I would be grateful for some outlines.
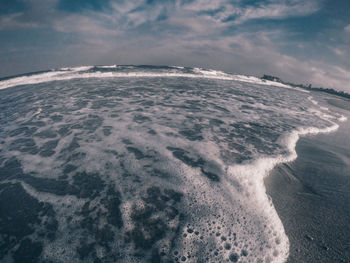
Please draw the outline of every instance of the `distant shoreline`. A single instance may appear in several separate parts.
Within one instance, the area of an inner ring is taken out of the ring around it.
[[[288,85],[295,88],[301,88],[310,91],[323,92],[325,93],[334,95],[339,96],[343,98],[348,99],[350,100],[350,94],[343,91],[338,91],[334,89],[329,88],[317,87],[312,87],[311,83],[307,85],[303,84],[296,84],[288,82],[286,82],[279,78],[275,76],[267,75],[262,75],[264,76],[260,78],[263,80],[267,80],[282,83],[280,84]]]

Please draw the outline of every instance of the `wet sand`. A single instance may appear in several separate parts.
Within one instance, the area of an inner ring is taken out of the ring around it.
[[[331,111],[334,106],[348,118],[347,122],[340,124],[340,128],[333,133],[302,137],[298,142],[296,148],[299,157],[293,162],[277,166],[265,180],[267,190],[283,223],[287,235],[290,241],[290,255],[287,262],[291,263],[298,262],[350,262],[350,110],[350,102],[346,102],[336,99],[329,100]]]

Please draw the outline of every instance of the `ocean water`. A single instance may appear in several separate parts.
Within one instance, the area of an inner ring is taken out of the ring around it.
[[[66,68],[2,79],[0,87],[0,261],[8,262],[285,262],[289,254],[289,240],[273,205],[266,193],[264,178],[277,163],[293,161],[297,156],[295,146],[300,135],[334,131],[345,117],[327,108],[325,99],[319,94],[252,77],[196,68],[137,66],[116,66]]]

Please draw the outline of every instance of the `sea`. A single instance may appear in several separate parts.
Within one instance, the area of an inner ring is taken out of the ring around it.
[[[294,248],[290,234],[300,221],[292,225],[287,223],[289,213],[280,214],[282,203],[278,201],[284,193],[275,194],[266,190],[265,180],[274,168],[291,163],[297,159],[296,145],[300,137],[333,132],[347,120],[346,114],[338,108],[329,106],[330,95],[253,77],[200,68],[169,66],[87,66],[55,69],[0,79],[0,262],[262,262],[286,262]],[[278,190],[282,183],[270,187]]]

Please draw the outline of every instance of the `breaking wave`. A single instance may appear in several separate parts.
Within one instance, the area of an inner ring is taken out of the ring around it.
[[[222,80],[229,80],[238,81],[263,85],[275,86],[287,88],[291,88],[290,86],[277,82],[259,79],[258,77],[228,74],[221,71],[204,69],[200,68],[170,67],[133,66],[122,66],[112,65],[110,66],[91,66],[69,67],[53,70],[47,72],[33,73],[29,75],[16,76],[2,81],[0,81],[0,89],[3,89],[15,86],[22,85],[36,84],[54,81],[75,79],[84,78],[125,78],[127,77],[132,78],[139,77],[137,78],[148,77],[172,77],[195,78],[202,78]],[[296,88],[293,88],[303,92],[308,92],[308,91]]]

